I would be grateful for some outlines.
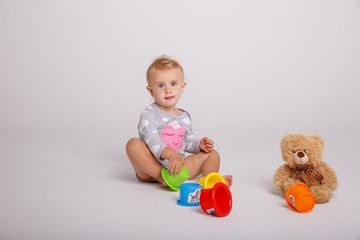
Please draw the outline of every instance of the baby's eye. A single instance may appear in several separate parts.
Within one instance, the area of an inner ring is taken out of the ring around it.
[[[173,134],[167,133],[168,136],[174,136],[176,134]]]
[[[176,82],[172,82],[171,84],[174,88],[177,84]]]
[[[164,86],[164,84],[159,84],[158,86],[159,88],[163,88]]]
[[[184,135],[178,134],[179,137],[184,137]]]

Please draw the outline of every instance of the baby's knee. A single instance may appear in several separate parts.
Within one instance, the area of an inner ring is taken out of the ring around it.
[[[218,152],[218,151],[215,150],[215,149],[212,149],[211,153],[210,151],[210,155],[219,159],[220,161],[220,156]]]
[[[214,149],[213,148],[210,152],[205,154],[204,157],[204,161],[207,161],[207,159],[211,159],[212,162],[220,162],[220,156],[218,152],[219,151],[217,151]]]
[[[140,139],[133,137],[135,138],[132,138],[127,142],[126,147],[126,151],[129,152],[136,151],[140,148],[143,143]]]

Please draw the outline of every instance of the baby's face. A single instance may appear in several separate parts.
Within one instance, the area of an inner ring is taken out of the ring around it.
[[[147,88],[151,95],[154,97],[155,103],[164,110],[170,110],[174,109],[182,94],[186,85],[184,81],[183,75],[180,69],[176,68],[162,71],[156,70],[152,70],[149,77],[149,84]]]

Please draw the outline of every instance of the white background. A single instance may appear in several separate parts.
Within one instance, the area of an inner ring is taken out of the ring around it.
[[[360,62],[360,1],[120,1],[3,1],[0,7],[0,239],[152,239],[220,238],[237,239],[360,239],[358,221],[360,212],[358,187],[360,166],[358,154],[360,127],[359,98]],[[168,191],[155,184],[139,183],[126,156],[125,145],[129,138],[137,136],[138,115],[152,101],[146,90],[145,72],[149,64],[161,54],[167,54],[179,60],[184,69],[188,85],[178,106],[191,113],[195,135],[212,137],[222,158],[220,174],[233,174],[233,209],[226,218],[218,218],[204,214],[200,208],[186,208],[175,205],[180,193]],[[272,188],[272,175],[282,162],[279,146],[280,138],[288,131],[316,133],[324,137],[326,144],[324,159],[337,171],[340,185],[328,204],[317,205],[311,213],[305,214],[296,213],[287,206],[283,197]]]

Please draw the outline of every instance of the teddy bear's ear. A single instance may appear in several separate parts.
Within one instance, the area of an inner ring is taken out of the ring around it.
[[[315,141],[320,143],[322,147],[325,147],[325,143],[322,137],[322,136],[314,134],[312,137]]]
[[[280,147],[282,147],[291,135],[291,134],[289,131],[288,133],[284,133],[286,134],[281,138],[280,143]]]
[[[281,138],[280,143],[281,146],[284,144],[286,136],[285,138],[285,136]]]

